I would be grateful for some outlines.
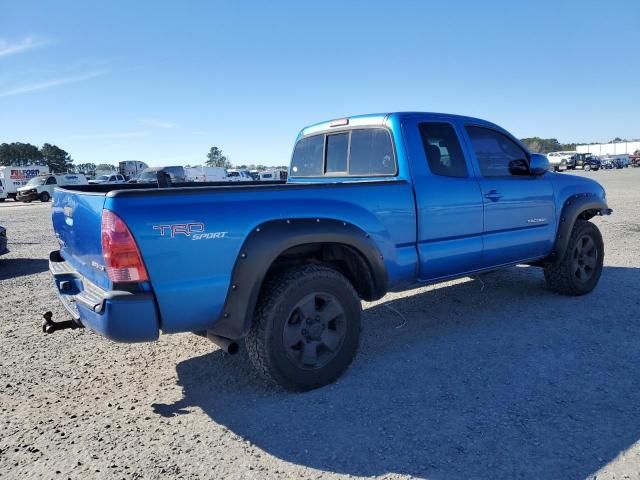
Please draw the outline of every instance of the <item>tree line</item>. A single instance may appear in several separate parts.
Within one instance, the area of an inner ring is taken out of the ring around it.
[[[556,138],[548,138],[533,137],[529,138],[524,138],[520,140],[534,153],[547,153],[557,151],[575,151],[578,144],[576,143],[560,143]],[[635,141],[637,140],[628,140],[617,137],[607,143],[615,143]],[[597,144],[601,142],[593,142],[589,144]]]
[[[28,143],[15,142],[0,144],[0,165],[5,166],[15,165],[16,166],[41,165],[47,165],[52,172],[61,173],[72,171],[73,167],[73,160],[69,154],[61,148],[53,144],[45,143],[40,148]]]

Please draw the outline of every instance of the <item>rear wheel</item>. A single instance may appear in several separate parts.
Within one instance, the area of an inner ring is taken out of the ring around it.
[[[336,380],[350,364],[356,352],[359,343],[361,306],[359,297],[353,286],[343,275],[329,267],[308,264],[288,270],[272,279],[265,288],[258,305],[252,327],[246,340],[247,350],[252,363],[263,376],[289,390],[305,391],[323,386]]]
[[[50,200],[50,196],[48,192],[42,192],[40,195],[40,200],[43,202],[47,202]]]
[[[583,295],[592,291],[598,283],[602,271],[604,254],[604,246],[601,234],[597,226],[586,220],[578,219],[573,228],[567,249],[562,259],[556,262],[547,263],[544,268],[545,279],[550,287],[557,292],[568,295]]]

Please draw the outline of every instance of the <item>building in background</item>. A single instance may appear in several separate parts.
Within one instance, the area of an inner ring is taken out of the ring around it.
[[[640,141],[633,141],[629,142],[619,142],[602,144],[580,145],[575,146],[578,153],[590,153],[596,155],[616,155],[625,154],[632,155],[636,150],[640,150]]]

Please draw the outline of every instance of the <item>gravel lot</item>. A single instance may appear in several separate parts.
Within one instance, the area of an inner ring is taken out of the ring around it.
[[[129,345],[111,343],[88,331],[65,331],[46,337],[39,331],[42,312],[51,310],[58,321],[64,317],[47,270],[48,252],[56,248],[49,218],[50,204],[0,203],[0,224],[8,228],[11,253],[0,259],[0,478],[339,478],[353,476],[445,479],[640,478],[640,169],[577,173],[602,181],[615,215],[594,221],[602,229],[606,247],[605,267],[600,284],[592,294],[579,298],[562,297],[547,290],[540,269],[519,267],[474,279],[465,279],[385,297],[382,301],[366,304],[363,343],[354,365],[338,383],[303,395],[274,390],[257,380],[244,354],[229,358],[205,339],[189,334],[166,336],[156,343]]]

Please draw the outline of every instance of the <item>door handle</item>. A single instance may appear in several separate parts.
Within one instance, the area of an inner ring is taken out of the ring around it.
[[[494,202],[498,201],[501,197],[502,199],[502,194],[501,194],[495,190],[491,190],[489,193],[485,194],[485,198],[486,198]]]

